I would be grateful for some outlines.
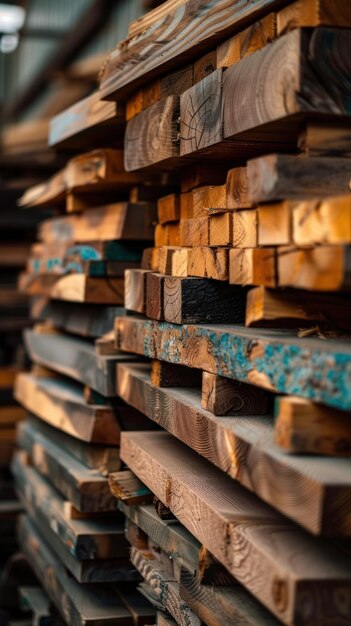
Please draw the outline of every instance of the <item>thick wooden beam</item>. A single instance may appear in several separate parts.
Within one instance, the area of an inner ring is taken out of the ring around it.
[[[272,13],[257,21],[246,29],[238,33],[218,46],[217,51],[217,67],[221,67],[226,68],[257,51],[265,46],[276,38],[276,14]]]
[[[296,454],[312,454],[347,457],[351,455],[351,442],[350,413],[336,410],[313,403],[305,399],[292,396],[284,396],[276,399],[276,409],[275,442],[289,452]]]
[[[224,248],[220,247],[216,248],[204,247],[193,247],[188,250],[187,256],[186,275],[225,281],[229,280],[229,248]],[[172,269],[172,274],[177,276]]]
[[[120,318],[116,319],[117,343],[122,350],[173,363],[180,363],[243,382],[248,382],[275,392],[291,393],[344,410],[351,410],[351,391],[349,365],[351,361],[351,352],[348,344],[341,340],[319,339],[311,337],[298,338],[295,332],[251,329],[232,325],[225,326],[207,325],[180,325],[128,317]],[[333,380],[333,385],[329,383],[328,376]],[[322,370],[325,374],[321,380],[320,374]]]
[[[152,502],[153,496],[152,492],[129,470],[125,470],[117,472],[109,474],[109,484],[111,492],[115,498],[127,505],[146,504]]]
[[[350,262],[350,248],[346,246],[338,246],[319,246],[312,248],[279,247],[277,251],[277,263],[278,285],[282,287],[291,287],[310,290],[329,291],[350,291],[351,287]]]
[[[201,404],[204,409],[218,416],[227,415],[263,415],[271,412],[272,404],[272,398],[269,393],[252,385],[236,382],[214,374],[204,371],[202,374],[202,387]]]
[[[284,33],[292,29],[302,27],[332,26],[347,27],[351,27],[351,13],[349,4],[343,0],[336,0],[331,7],[329,0],[296,0],[285,8],[280,10],[277,15],[277,31],[279,36]]]
[[[339,615],[345,616],[338,602],[333,602],[334,592],[343,588],[343,593],[351,594],[351,576],[346,555],[334,546],[320,542],[295,526],[200,457],[169,434],[161,432],[144,435],[140,433],[123,433],[121,453],[123,460],[154,492],[171,510],[185,527],[212,552],[215,557],[261,602],[286,625],[297,622],[302,625],[310,623],[310,617],[301,611],[300,594],[313,608],[317,622],[328,611],[336,622]],[[278,580],[280,589],[284,588],[284,596],[279,593],[271,593],[276,587]],[[324,597],[325,604],[319,604]],[[196,518],[193,513],[195,508],[197,512]],[[237,559],[238,553],[244,558]],[[314,602],[318,595],[319,603]]]
[[[277,285],[276,256],[276,248],[233,248],[229,250],[229,280],[230,284],[239,285],[261,285],[267,287],[274,287]]]

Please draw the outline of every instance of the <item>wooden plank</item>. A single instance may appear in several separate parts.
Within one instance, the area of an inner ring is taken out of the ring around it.
[[[31,359],[36,363],[46,366],[62,374],[87,385],[105,396],[115,396],[115,381],[116,363],[122,360],[129,359],[134,357],[119,354],[112,356],[100,356],[95,353],[94,345],[77,338],[61,334],[51,335],[46,334],[41,335],[31,330],[27,330],[24,337],[26,346]]]
[[[285,2],[274,0],[263,0],[241,3],[234,12],[227,0],[220,0],[215,6],[199,5],[193,0],[188,0],[172,10],[162,15],[158,21],[147,28],[141,36],[126,41],[124,46],[112,52],[105,65],[100,78],[100,87],[102,91],[102,97],[115,98],[117,92],[121,95],[127,94],[154,78],[163,75],[176,66],[181,67],[215,46],[233,33],[238,32]]]
[[[178,221],[173,223],[161,224],[157,224],[155,228],[154,237],[155,246],[180,246],[180,230]]]
[[[217,50],[213,50],[208,52],[194,63],[193,74],[193,82],[194,84],[198,82],[216,70],[217,66]]]
[[[230,586],[217,586],[200,584],[190,573],[183,568],[181,571],[180,586],[180,596],[204,623],[213,626],[231,626],[236,622],[245,626],[278,626],[278,622],[274,616],[264,609],[242,586],[237,584]]]
[[[292,326],[297,327],[306,322],[314,322],[323,328],[340,329],[350,330],[351,309],[347,299],[329,295],[325,295],[317,293],[301,292],[294,290],[270,290],[263,287],[258,287],[249,291],[247,296],[245,324],[248,326],[263,327],[271,326],[280,327]]]
[[[204,409],[218,416],[230,414],[231,415],[263,415],[271,413],[272,405],[272,397],[265,391],[254,386],[229,380],[223,377],[204,371],[202,374],[202,385],[201,404]]]
[[[111,492],[113,496],[127,505],[146,504],[153,501],[153,495],[147,487],[129,470],[122,470],[124,471],[115,472],[110,474],[108,479]]]
[[[221,44],[217,48],[217,67],[226,68],[257,51],[265,46],[276,38],[276,14],[270,13],[244,30],[235,35]]]
[[[185,276],[185,277],[189,275],[188,270],[189,257],[191,248],[183,248],[185,247],[176,249],[172,255],[171,270],[170,274],[173,276]]]
[[[292,223],[292,203],[286,201],[284,202],[262,205],[257,210],[258,246],[264,246],[289,245],[293,242]]]
[[[109,306],[93,305],[60,301],[52,301],[42,298],[38,298],[31,306],[31,320],[47,319],[56,327],[71,333],[85,337],[100,337],[112,329],[114,324],[114,320],[117,315],[123,315],[125,310],[121,307]]]
[[[140,269],[127,269],[125,272],[125,288],[124,292],[125,306],[126,310],[129,310],[140,313],[145,313],[146,309],[146,290],[147,276],[150,270]]]
[[[191,168],[187,167],[184,167],[181,172],[181,193],[186,193],[200,186],[211,185],[222,185],[226,182],[226,178],[228,169],[228,162],[224,161],[214,161],[210,164],[205,161],[196,161]],[[192,217],[190,214],[188,217]]]
[[[194,248],[189,248],[187,255],[187,262],[186,275],[225,281],[229,280],[229,248],[192,247]],[[177,275],[172,269],[172,275]]]
[[[214,215],[209,216],[209,246],[230,246],[233,241],[233,215],[229,212]]]
[[[222,326],[210,325],[180,325],[128,317],[116,319],[117,343],[122,350],[173,363],[180,363],[243,382],[248,382],[275,392],[292,393],[311,400],[345,410],[351,410],[351,393],[349,389],[349,364],[351,357],[349,346],[343,339],[326,339],[322,342],[318,339],[312,337],[298,338],[295,332],[245,328],[233,325]],[[325,373],[321,379],[320,372]]]
[[[275,445],[274,425],[271,416],[237,415],[216,417],[201,406],[201,394],[198,389],[172,388],[159,388],[151,384],[149,365],[143,364],[119,365],[120,386],[118,391],[125,400],[213,464],[282,513],[315,534],[349,534],[348,517],[350,484],[349,475],[350,460],[338,458],[299,457],[289,456]]]
[[[320,244],[321,245],[351,243],[351,197],[344,197],[343,197],[299,203],[291,208],[293,237],[293,242],[298,246]]]
[[[185,219],[180,221],[180,246],[190,247],[195,246],[197,247],[210,246],[210,225],[208,217],[201,217],[199,218]]]
[[[173,256],[176,251],[182,249],[177,246],[162,246],[159,250],[159,255],[158,272],[161,274],[172,274],[172,260]]]
[[[290,155],[279,155],[275,154],[249,160],[247,164],[248,192],[249,199],[252,203],[269,202],[288,199],[298,199],[303,200],[343,195],[347,195],[350,191],[349,183],[350,177],[350,160],[345,158],[313,157],[303,158]]]
[[[232,221],[233,237],[232,242],[234,247],[241,248],[255,248],[258,244],[258,211],[250,209],[252,210],[239,210],[234,212],[232,216]]]
[[[124,203],[116,203],[93,209],[81,215],[71,215],[43,221],[39,228],[39,237],[46,245],[58,241],[70,243],[73,241],[82,243],[100,240],[118,240],[122,239],[137,240],[153,240],[153,224],[156,219],[156,211],[154,205],[147,203],[134,204]]]
[[[180,364],[173,364],[165,362],[166,361],[153,360],[151,364],[151,383],[156,386],[161,387],[197,387],[201,386],[201,372],[197,370],[189,368]]]
[[[316,622],[327,610],[336,622],[341,611],[338,603],[332,601],[334,591],[342,588],[344,593],[349,594],[351,585],[350,574],[347,559],[336,547],[320,542],[295,526],[200,457],[170,435],[162,431],[146,435],[139,433],[123,433],[121,455],[124,461],[156,494],[199,541],[203,542],[216,558],[263,604],[285,624],[297,623],[306,624],[311,622],[310,613],[307,618],[301,610],[300,593],[307,594],[314,609]],[[284,586],[284,596],[272,592],[278,581]],[[312,602],[317,595],[321,602],[321,589],[325,590],[325,605]],[[238,544],[241,558],[237,559]],[[193,513],[194,508],[197,512],[196,519]],[[345,615],[342,608],[342,620]]]
[[[63,277],[56,281],[50,290],[50,296],[52,299],[65,300],[72,302],[85,302],[93,304],[104,304],[123,305],[124,301],[124,291],[125,283],[124,278],[102,277],[97,278],[80,274],[71,274]],[[132,272],[136,270],[128,270]]]
[[[179,147],[177,143],[178,130],[177,125],[177,120],[179,116],[179,96],[169,96],[157,102],[132,119],[128,121],[125,134],[125,140],[124,144],[125,150],[124,162],[126,171],[129,172],[143,168],[153,164],[169,165],[179,154]]]
[[[32,565],[39,579],[52,600],[69,626],[84,626],[88,621],[93,626],[99,626],[104,623],[109,624],[113,621],[122,626],[133,626],[132,617],[123,604],[112,585],[82,584],[77,583],[62,567],[60,561],[31,525],[22,521],[19,527],[20,543],[23,551]]]
[[[327,408],[304,399],[292,396],[276,398],[276,407],[275,442],[289,452],[300,454],[313,454],[333,456],[351,456],[351,438],[350,417],[349,413]]]
[[[119,440],[120,428],[116,415],[112,407],[108,406],[98,406],[85,403],[81,387],[70,381],[58,379],[39,378],[27,373],[20,373],[17,377],[14,391],[15,397],[27,410],[39,417],[52,426],[82,441],[110,444],[118,444]]]
[[[239,209],[252,208],[253,204],[249,199],[248,194],[248,186],[247,171],[246,167],[236,167],[228,171],[226,183],[227,196],[226,201],[226,205],[228,209]]]
[[[15,453],[12,469],[16,477],[16,486],[22,496],[25,500],[27,509],[37,515],[38,519],[50,527],[73,557],[80,560],[87,560],[123,558],[128,556],[128,543],[124,537],[124,520],[114,519],[85,520],[67,519],[65,512],[65,500],[34,468],[22,461],[21,454]]]
[[[329,156],[348,157],[351,153],[351,139],[349,126],[344,120],[324,121],[311,121],[307,122],[301,131],[298,142],[300,150],[308,156]]]
[[[93,512],[110,511],[116,509],[116,502],[110,491],[107,478],[102,476],[97,470],[87,468],[43,434],[38,432],[28,422],[22,422],[21,427],[18,431],[17,439],[20,446],[28,452],[35,468],[67,499],[81,512]]]
[[[277,19],[277,30],[279,35],[295,28],[304,27],[328,26],[351,27],[351,16],[350,7],[342,0],[337,0],[331,8],[329,1],[323,0],[297,0],[287,7],[278,12]]]
[[[197,187],[192,192],[192,201],[193,213],[192,217],[207,217],[209,210],[218,209],[218,212],[226,210],[226,204],[227,200],[226,195],[226,185],[214,185],[209,186]]]
[[[122,103],[101,101],[99,92],[95,92],[89,96],[77,102],[51,119],[49,127],[49,133],[48,140],[49,146],[56,146],[60,148],[81,150],[93,147],[99,136],[100,144],[106,141],[111,142],[111,136],[113,131],[115,141],[119,134],[123,131],[125,123],[125,112]]]
[[[131,562],[150,586],[164,608],[167,611],[174,617],[179,626],[201,626],[201,621],[189,608],[184,601],[182,603],[179,593],[179,585],[175,582],[174,577],[170,576],[157,559],[153,559],[151,553],[141,551],[134,547],[131,547]]]
[[[227,69],[224,74],[222,102],[223,118],[223,135],[226,139],[230,138],[259,141],[260,135],[260,127],[274,121],[274,131],[269,136],[270,140],[288,141],[295,133],[294,120],[298,120],[298,114],[310,115],[314,112],[329,114],[347,114],[345,106],[346,87],[342,48],[349,45],[350,31],[327,28],[322,28],[312,31],[295,29],[261,50]],[[285,83],[286,72],[292,70],[289,87]],[[261,140],[266,133],[268,126],[262,129]],[[323,84],[318,78],[323,73]],[[245,98],[240,97],[245,89]],[[325,67],[329,68],[328,78]],[[333,64],[328,64],[333,56]],[[325,86],[327,77],[329,88]],[[336,106],[335,96],[339,102]],[[297,90],[293,85],[299,85]],[[260,98],[255,96],[260,92]]]
[[[276,252],[275,248],[270,248],[241,248],[229,250],[229,280],[230,284],[239,285],[261,285],[267,287],[275,287],[277,283],[276,268]]]
[[[170,194],[159,199],[157,203],[157,207],[158,221],[162,224],[174,221],[179,221],[180,217],[180,202],[179,195],[175,194]]]
[[[164,320],[180,324],[184,323],[217,322],[236,322],[240,323],[243,319],[243,313],[246,301],[246,291],[242,289],[237,289],[223,282],[193,277],[172,277],[166,276],[164,280]]]
[[[324,291],[333,291],[342,290],[349,291],[351,286],[350,279],[350,248],[341,246],[321,246],[312,248],[279,247],[277,251],[277,262],[278,282],[279,286]]]
[[[181,97],[180,102],[180,117],[181,121],[180,130],[181,141],[180,142],[180,155],[184,156],[213,145],[221,141],[223,137],[221,107],[222,79],[222,69],[220,68],[211,73],[184,93]]]
[[[152,319],[163,320],[164,318],[164,276],[160,274],[151,272],[147,274],[147,279],[146,290],[147,294],[146,301],[146,316]]]

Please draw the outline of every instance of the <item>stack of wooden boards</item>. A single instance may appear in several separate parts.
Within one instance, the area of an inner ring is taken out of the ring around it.
[[[140,576],[129,560],[129,548],[124,535],[124,522],[109,488],[107,474],[120,469],[119,444],[121,430],[149,429],[148,419],[120,400],[116,393],[117,363],[136,359],[115,349],[113,332],[114,318],[124,312],[124,268],[141,266],[143,247],[152,239],[156,213],[155,197],[168,187],[162,183],[167,177],[124,173],[123,151],[118,149],[99,149],[72,158],[64,169],[45,183],[29,189],[19,202],[27,207],[55,207],[59,214],[40,223],[38,231],[39,243],[32,246],[26,269],[19,281],[20,290],[33,297],[31,314],[36,326],[24,334],[27,351],[32,363],[32,371],[18,374],[15,385],[15,397],[28,413],[28,417],[17,430],[18,450],[12,464],[18,494],[27,512],[17,527],[22,548],[48,595],[69,624],[89,622],[100,625],[107,622],[126,625],[153,623],[155,610],[135,589]]]
[[[93,621],[131,620],[111,605],[106,585],[92,583],[134,576],[142,593],[158,611],[157,617],[140,602],[137,610],[120,583],[117,593],[137,624],[226,625],[347,626],[351,619],[350,521],[351,517],[351,396],[350,291],[351,179],[350,98],[348,51],[351,41],[351,9],[347,1],[299,0],[200,3],[171,0],[131,25],[129,38],[112,53],[101,71],[101,92],[67,110],[51,123],[51,146],[83,145],[91,151],[75,157],[44,186],[28,190],[21,202],[27,206],[57,206],[69,213],[43,223],[20,286],[26,293],[41,297],[31,307],[36,326],[25,337],[34,368],[16,379],[16,397],[32,415],[19,429],[20,452],[13,461],[17,484],[28,512],[19,525],[21,544],[51,598],[68,624],[83,623],[86,601]],[[99,147],[99,133],[117,117],[121,102],[126,102],[125,150]],[[132,564],[127,564],[128,549],[116,511],[125,516]],[[81,532],[88,535],[94,551],[79,552]],[[87,112],[98,102],[99,115],[91,120]],[[118,553],[114,551],[113,533],[118,534]],[[154,247],[140,254],[154,237]]]

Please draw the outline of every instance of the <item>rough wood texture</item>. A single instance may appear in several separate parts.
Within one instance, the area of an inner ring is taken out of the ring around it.
[[[209,217],[201,217],[199,218],[185,219],[180,221],[180,238],[179,242],[180,246],[190,247],[194,246],[198,247],[210,245]]]
[[[110,511],[116,509],[116,502],[109,489],[107,478],[102,476],[97,470],[89,469],[44,435],[35,430],[29,423],[23,422],[18,432],[18,444],[27,451],[33,464],[41,474],[47,478],[53,486],[69,500],[79,511],[86,512]]]
[[[120,429],[114,410],[107,405],[103,406],[90,405],[85,403],[82,391],[79,386],[64,379],[52,379],[35,377],[30,374],[22,373],[16,378],[15,397],[26,409],[60,430],[83,441],[101,443],[118,444]]]
[[[236,249],[234,248],[229,251],[229,280],[230,284],[239,285],[261,285],[267,287],[275,287],[277,283],[276,268],[276,250],[273,248],[246,248]]]
[[[154,236],[155,246],[180,246],[180,229],[178,221],[173,223],[161,224],[157,224],[155,230]]]
[[[265,46],[276,38],[276,15],[272,12],[246,29],[227,40],[218,46],[217,51],[217,67],[221,67],[226,68],[257,51]]]
[[[351,169],[349,159],[321,157],[311,157],[305,158],[288,155],[269,155],[248,161],[247,167],[248,189],[249,200],[253,203],[268,202],[289,199],[300,199],[305,200],[326,197],[330,197],[334,195],[345,195],[351,191],[349,186]]]
[[[275,442],[291,453],[313,454],[333,456],[351,456],[351,438],[350,417],[349,413],[331,409],[294,396],[276,398],[276,407]]]
[[[152,240],[153,236],[154,223],[156,219],[156,208],[151,204],[140,203],[140,204],[117,203],[90,210],[80,215],[73,215],[46,220],[39,226],[39,238],[46,244],[54,243],[58,241],[70,243],[73,241],[82,243],[100,240],[117,240],[121,239],[140,240]]]
[[[174,577],[167,572],[158,560],[152,557],[152,553],[148,552],[144,552],[132,546],[131,553],[131,562],[150,586],[160,603],[175,619],[178,626],[201,626],[201,621],[189,608],[184,601],[181,600],[179,593],[179,586]]]
[[[25,333],[25,341],[28,352],[32,361],[50,368],[83,384],[87,385],[105,396],[115,396],[115,381],[116,363],[121,360],[129,359],[134,357],[119,354],[115,356],[100,356],[95,353],[94,345],[74,337],[58,334],[40,334],[28,329]]]
[[[245,210],[235,211],[232,216],[233,239],[232,240],[233,246],[237,248],[255,248],[258,244],[258,217],[257,210]]]
[[[209,246],[230,246],[233,241],[233,217],[230,212],[226,212],[216,215],[211,215],[209,219]]]
[[[27,523],[21,523],[19,528],[20,542],[23,551],[32,565],[38,577],[48,594],[59,610],[65,621],[71,626],[85,626],[88,622],[93,626],[99,626],[113,622],[122,626],[133,626],[134,620],[112,585],[82,584],[77,583],[62,567],[61,562],[32,526]]]
[[[239,584],[235,584],[231,586],[221,586],[205,585],[198,582],[186,569],[182,568],[180,578],[180,596],[204,623],[213,626],[231,626],[236,623],[245,626],[277,626],[280,622],[261,605]]]
[[[347,244],[351,243],[351,197],[336,198],[299,203],[291,208],[293,241],[295,245],[300,246],[319,244]]]
[[[294,290],[272,290],[261,287],[249,290],[247,297],[245,322],[246,326],[266,327],[271,326],[279,327],[286,326],[298,327],[307,322],[316,323],[322,328],[351,330],[351,308],[348,299],[316,293],[301,292]]]
[[[277,15],[277,28],[278,36],[292,29],[302,27],[330,26],[351,27],[351,12],[349,4],[343,0],[336,0],[332,5],[326,0],[297,0],[287,7],[279,11]]]
[[[229,280],[229,248],[192,247],[188,250],[187,257],[187,262],[186,275],[225,281]],[[172,268],[172,275],[178,275],[173,270]]]
[[[216,69],[217,65],[217,52],[218,51],[214,50],[209,52],[196,61],[195,60],[193,71],[193,84],[198,82],[210,74]]]
[[[271,412],[272,403],[272,399],[268,393],[254,386],[229,380],[223,377],[204,371],[202,374],[202,388],[201,403],[203,408],[217,416],[226,415],[263,415]]]
[[[229,170],[227,175],[226,186],[227,195],[226,202],[227,209],[239,209],[252,208],[253,204],[248,197],[248,190],[247,167],[238,167]]]
[[[72,274],[63,277],[56,281],[50,290],[50,296],[52,299],[65,300],[72,302],[85,302],[93,304],[104,304],[123,305],[124,301],[124,293],[125,283],[124,278],[118,278],[110,277],[106,278],[102,277],[97,278],[80,274]],[[127,270],[131,272],[139,270]]]
[[[192,205],[193,213],[192,217],[207,217],[209,210],[213,210],[218,209],[218,211],[224,211],[226,208],[227,197],[226,199],[226,185],[218,185],[214,186],[207,186],[195,188],[192,192]]]
[[[282,287],[291,287],[305,289],[324,291],[334,291],[341,290],[350,291],[351,286],[350,265],[350,248],[341,246],[320,246],[315,248],[302,248],[284,247],[278,248],[277,257],[278,284]]]
[[[186,277],[189,275],[188,268],[189,260],[189,256],[192,248],[179,248],[174,251],[172,256],[171,265],[171,270],[170,274],[173,276],[177,276],[181,277],[182,276]]]
[[[351,578],[347,558],[335,548],[319,542],[284,518],[204,460],[199,457],[169,434],[160,432],[146,435],[138,433],[127,434],[123,432],[121,454],[123,459],[171,510],[185,527],[194,534],[233,575],[285,624],[298,623],[302,625],[311,623],[310,612],[301,611],[300,594],[312,609],[317,623],[327,611],[336,622],[345,617],[344,609],[336,602],[331,601],[338,589],[349,595],[351,591]],[[239,550],[241,558],[236,559]],[[322,589],[329,592],[321,594]]]
[[[294,30],[253,55],[232,66],[225,71],[223,83],[223,104],[224,138],[233,137],[242,133],[241,137],[249,138],[254,135],[254,129],[263,124],[276,120],[283,120],[299,113],[310,113],[315,112],[346,114],[347,89],[345,79],[348,71],[344,64],[343,48],[349,44],[350,31],[334,29],[321,28],[313,32],[298,30]],[[283,122],[279,126],[279,137],[287,138],[292,131],[291,123],[284,127]],[[329,67],[328,83],[326,83],[325,67]],[[323,71],[323,82],[318,78]],[[286,82],[287,72],[291,79]],[[260,99],[254,96],[260,92]],[[241,97],[245,90],[245,98]]]
[[[181,324],[186,323],[213,322],[235,322],[240,323],[243,319],[243,312],[246,301],[246,290],[233,287],[223,282],[197,278],[170,277],[166,276],[164,280],[164,319],[169,322]]]
[[[158,387],[201,387],[201,372],[197,370],[189,368],[180,364],[178,365],[165,362],[166,361],[153,360],[151,366],[151,383]]]
[[[153,386],[150,379],[150,367],[144,364],[119,365],[119,392],[124,399],[212,463],[277,509],[315,534],[350,534],[348,515],[350,496],[349,459],[321,459],[310,457],[300,458],[288,455],[274,444],[274,426],[271,416],[236,416],[216,417],[201,407],[201,395],[199,389],[164,389]]]
[[[109,474],[109,485],[113,496],[127,505],[146,504],[152,502],[153,495],[149,489],[129,470],[125,470]]]
[[[164,320],[164,281],[165,277],[163,275],[150,272],[147,276],[146,293],[146,316],[152,319],[159,320]]]
[[[129,310],[140,313],[145,313],[146,309],[146,290],[147,276],[150,270],[138,269],[127,269],[125,272],[125,286],[124,297],[126,310]]]
[[[124,156],[124,164],[127,172],[141,169],[155,163],[169,165],[175,157],[179,156],[179,146],[177,142],[178,133],[177,120],[179,116],[179,96],[169,96],[157,102],[129,121],[126,130],[124,144],[125,151]]]
[[[214,325],[180,325],[128,317],[116,319],[117,343],[122,350],[173,363],[180,363],[243,382],[248,382],[272,391],[283,393],[290,393],[345,410],[351,410],[350,362],[351,354],[348,344],[341,338],[333,340],[327,339],[323,341],[312,337],[298,338],[294,332],[244,328],[232,325],[222,327]]]
[[[221,94],[222,88],[222,69],[217,69],[187,91],[181,96],[180,103],[180,134],[181,138],[180,147],[180,155],[183,156],[215,144],[222,140]]]
[[[176,66],[184,66],[219,43],[234,32],[238,32],[275,8],[285,3],[278,0],[257,0],[238,4],[234,12],[231,3],[226,0],[221,0],[214,5],[205,5],[189,0],[178,6],[173,6],[171,10],[167,7],[157,23],[148,25],[143,34],[126,41],[124,46],[112,52],[101,72],[100,85],[103,97],[115,98],[116,93],[123,94],[133,92],[139,85],[147,83],[151,79],[165,74]]]

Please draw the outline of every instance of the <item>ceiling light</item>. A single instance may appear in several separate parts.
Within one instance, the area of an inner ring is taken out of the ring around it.
[[[0,33],[13,33],[19,30],[23,27],[26,13],[23,7],[1,3],[0,4]]]

